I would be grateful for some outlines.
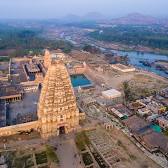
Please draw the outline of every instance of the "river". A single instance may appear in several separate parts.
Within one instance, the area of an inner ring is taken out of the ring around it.
[[[145,66],[139,61],[147,61],[151,63],[152,63],[159,60],[166,61],[168,61],[168,56],[164,55],[155,54],[151,53],[141,53],[132,51],[128,52],[115,50],[110,50],[114,53],[117,53],[118,55],[123,56],[128,55],[129,61],[130,64],[138,68],[149,71],[155,73],[160,76],[168,78],[168,74],[166,74],[166,72],[159,70],[154,67]]]

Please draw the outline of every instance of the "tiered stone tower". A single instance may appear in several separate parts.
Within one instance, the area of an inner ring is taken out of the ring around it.
[[[44,58],[44,64],[45,68],[46,68],[49,69],[47,68],[51,65],[52,59],[52,57],[50,51],[46,49],[45,51]]]
[[[77,106],[76,101],[70,79],[69,75],[65,66],[62,62],[57,60],[52,63],[49,67],[43,83],[43,87],[41,93],[38,108],[38,119],[41,124],[41,135],[43,138],[47,138],[54,135],[58,135],[63,133],[67,133],[74,130],[78,126],[79,122],[79,112]]]

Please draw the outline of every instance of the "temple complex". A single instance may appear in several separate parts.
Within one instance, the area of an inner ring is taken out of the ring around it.
[[[41,121],[41,135],[43,138],[47,138],[54,135],[58,135],[63,133],[67,133],[74,130],[79,123],[79,113],[76,102],[76,99],[74,95],[69,75],[65,66],[62,62],[57,60],[57,61],[52,62],[52,63],[49,67],[43,83],[43,86],[40,97],[38,109],[38,119],[40,123]]]
[[[77,107],[76,99],[73,88],[70,78],[70,74],[67,69],[64,63],[65,63],[66,56],[59,50],[55,50],[50,53],[50,51],[46,49],[44,57],[39,56],[26,58],[12,58],[10,62],[10,77],[7,82],[1,82],[0,93],[0,105],[1,109],[0,116],[0,136],[7,136],[19,133],[23,131],[29,131],[32,129],[37,131],[41,133],[42,138],[48,138],[51,136],[67,133],[72,131],[78,128],[79,120],[85,119],[84,113],[80,112]],[[8,109],[9,116],[7,116],[7,111]]]

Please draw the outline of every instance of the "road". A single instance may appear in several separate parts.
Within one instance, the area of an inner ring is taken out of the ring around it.
[[[66,138],[65,136],[63,137],[59,137],[57,141],[58,145],[57,146],[57,152],[56,150],[60,163],[60,168],[83,168],[83,166],[79,156],[78,153],[74,140],[75,139],[71,136],[66,135]]]

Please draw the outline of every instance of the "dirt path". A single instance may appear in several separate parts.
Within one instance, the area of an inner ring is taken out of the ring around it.
[[[58,140],[58,145],[57,152],[60,163],[60,168],[83,168],[82,164],[80,164],[80,158],[78,154],[77,156],[77,151],[75,143],[73,138],[68,138],[64,139],[63,140],[61,136]]]

